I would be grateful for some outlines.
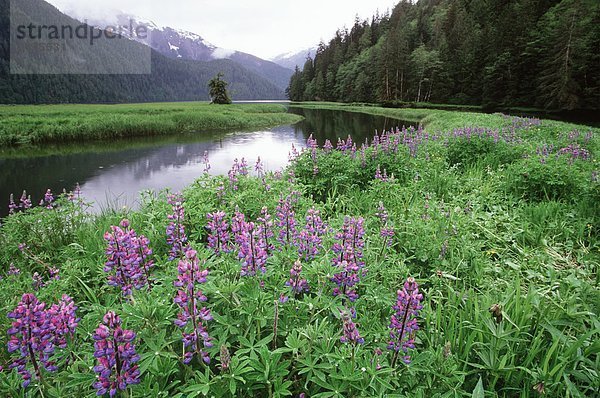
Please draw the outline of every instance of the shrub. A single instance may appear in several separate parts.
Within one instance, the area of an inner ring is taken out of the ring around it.
[[[450,139],[447,149],[447,161],[452,166],[459,165],[464,168],[478,164],[491,167],[495,169],[501,165],[512,163],[521,157],[521,151],[516,147],[508,143],[501,141],[495,142],[494,139],[485,137],[478,137]]]
[[[580,195],[586,191],[586,186],[589,185],[581,166],[578,162],[572,163],[562,157],[552,156],[546,158],[538,157],[531,157],[515,164],[507,170],[509,178],[507,183],[510,191],[528,201],[537,202],[547,200],[562,200],[569,201],[577,199]]]

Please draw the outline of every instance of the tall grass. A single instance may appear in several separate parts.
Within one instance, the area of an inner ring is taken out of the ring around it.
[[[95,140],[130,137],[163,135],[196,132],[200,133],[204,132],[267,127],[297,122],[301,118],[296,115],[287,114],[284,106],[275,104],[245,104],[224,106],[212,105],[205,103],[155,103],[151,104],[79,105],[0,106],[0,146],[19,146],[33,144]]]
[[[305,150],[282,175],[271,173],[261,178],[239,175],[235,190],[227,177],[201,177],[185,191],[186,232],[210,272],[204,291],[214,318],[208,325],[215,346],[208,350],[213,363],[182,366],[181,334],[173,324],[176,262],[169,261],[165,233],[169,208],[164,195],[146,197],[141,211],[131,213],[116,208],[92,217],[66,201],[54,211],[38,208],[7,217],[0,230],[0,341],[4,346],[9,320],[4,315],[14,308],[21,294],[32,290],[32,275],[41,266],[20,254],[19,243],[27,243],[43,261],[60,266],[62,278],[35,292],[42,300],[53,302],[64,293],[71,294],[80,309],[81,323],[70,351],[76,358],[29,392],[44,391],[46,396],[93,396],[94,362],[91,335],[103,313],[110,309],[121,314],[128,329],[137,330],[142,382],[127,393],[133,396],[198,396],[241,397],[264,396],[357,397],[594,397],[600,388],[600,299],[598,274],[600,263],[600,213],[597,200],[598,130],[583,140],[567,126],[543,121],[541,125],[519,129],[519,139],[511,145],[525,156],[515,158],[505,145],[489,146],[488,142],[457,140],[468,156],[457,156],[459,149],[439,141],[426,142],[414,154],[405,147],[368,149],[364,160],[351,150]],[[241,265],[236,252],[215,256],[207,247],[207,214],[223,209],[229,217],[237,210],[255,221],[264,205],[274,215],[280,199],[293,191],[302,192],[295,209],[298,223],[303,225],[308,208],[318,208],[331,229],[323,238],[323,250],[313,261],[303,261],[303,276],[310,284],[311,292],[280,304],[280,293],[289,294],[285,282],[299,251],[293,246],[274,250],[267,263],[267,272],[260,280],[240,277]],[[126,300],[106,282],[103,233],[127,217],[136,231],[148,237],[155,252],[154,289],[135,292],[132,300]],[[346,216],[365,218],[364,260],[369,271],[361,276],[354,320],[366,343],[355,347],[342,344],[339,312],[347,303],[332,294],[333,246]],[[392,366],[391,353],[387,351],[390,317],[397,293],[408,276],[416,277],[424,298],[411,365]],[[0,395],[24,396],[15,371],[1,373]],[[380,221],[377,214],[380,201],[385,205],[395,232],[391,247],[380,236]],[[578,141],[592,154],[588,159],[565,160],[559,149]],[[535,152],[540,143],[555,145],[551,160]],[[375,168],[384,164],[392,179],[375,179]],[[10,263],[21,269],[21,275],[5,275]],[[573,186],[562,185],[556,170],[573,181]],[[6,367],[11,355],[1,350],[0,365]],[[226,371],[220,363],[229,353],[231,361]],[[486,127],[508,122],[501,116]],[[469,125],[471,114],[463,114],[463,124]],[[549,194],[536,196],[540,188]]]

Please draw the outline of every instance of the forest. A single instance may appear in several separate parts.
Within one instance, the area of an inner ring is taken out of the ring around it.
[[[340,29],[328,44],[321,42],[314,59],[308,57],[302,69],[296,68],[287,91],[292,101],[333,101],[383,103],[392,105],[407,102],[423,102],[476,105],[489,109],[521,106],[543,108],[549,110],[600,110],[600,2],[593,0],[513,0],[491,1],[455,0],[421,0],[417,2],[401,0],[390,13],[374,15],[370,21],[357,19],[351,28]]]
[[[151,74],[46,74],[42,75],[24,74],[10,74],[10,23],[9,0],[0,0],[0,104],[81,103],[116,103],[186,101],[209,100],[208,81],[218,73],[223,72],[226,78],[231,84],[230,89],[234,99],[241,100],[254,99],[276,99],[284,97],[283,90],[267,79],[254,71],[247,69],[235,62],[225,59],[206,62],[172,59],[166,57],[153,50],[151,54]],[[79,56],[92,64],[91,69],[100,64],[105,65],[134,64],[141,61],[134,55],[144,51],[145,47],[139,43],[108,40],[99,40],[92,46],[87,45],[87,41],[77,41]],[[18,3],[21,12],[28,16],[32,22],[54,21],[57,25],[78,26],[79,22],[63,14],[51,5],[41,0],[23,0]],[[63,67],[68,70],[77,60],[65,59]]]

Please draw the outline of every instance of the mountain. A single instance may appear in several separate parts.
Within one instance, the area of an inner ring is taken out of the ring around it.
[[[199,61],[209,61],[219,59],[229,59],[239,64],[243,67],[269,80],[283,91],[288,85],[293,72],[293,68],[287,68],[270,61],[243,52],[221,48],[207,41],[199,35],[195,33],[170,27],[160,27],[152,21],[146,21],[139,17],[122,13],[115,16],[113,20],[88,18],[80,15],[73,14],[81,20],[86,19],[90,25],[101,27],[110,26],[117,26],[129,28],[124,30],[125,35],[137,41],[147,45],[161,54],[171,58]],[[147,38],[141,38],[136,35],[127,35],[132,31],[131,27],[136,28],[141,25],[148,30]]]
[[[314,58],[317,48],[316,47],[301,50],[300,51],[281,54],[271,59],[271,61],[283,67],[294,70],[297,65],[302,70],[308,56],[309,57]]]
[[[57,26],[81,26],[80,22],[62,13],[58,9],[42,0],[20,0],[9,13],[9,0],[0,0],[0,103],[108,103],[133,102],[209,100],[207,82],[219,72],[224,72],[232,97],[239,100],[284,98],[283,90],[264,77],[230,59],[214,59],[206,61],[197,61],[166,56],[142,44],[129,39],[109,40],[104,36],[90,45],[84,40],[72,40],[65,44],[70,51],[59,52],[47,66],[49,74],[10,74],[10,50],[11,33],[9,16],[13,13],[23,20],[38,26],[53,24]],[[92,71],[98,74],[57,74],[52,67],[71,72]],[[144,69],[146,61],[152,74],[140,74],[137,69]],[[26,70],[31,66],[24,60],[19,66]],[[30,61],[41,63],[33,57]],[[18,50],[18,46],[14,46],[13,51]]]

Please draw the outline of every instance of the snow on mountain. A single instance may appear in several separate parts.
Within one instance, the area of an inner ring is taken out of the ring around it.
[[[273,62],[279,65],[289,69],[293,69],[297,66],[302,69],[308,56],[314,57],[318,48],[314,47],[313,48],[309,48],[298,51],[294,51],[282,54],[270,59]]]
[[[116,26],[118,31],[122,31],[124,36],[147,45],[167,57],[199,61],[208,61],[222,59],[229,59],[266,78],[283,90],[287,87],[293,71],[276,63],[245,53],[230,49],[221,48],[209,42],[196,33],[167,27],[159,27],[156,23],[128,14],[120,13],[115,17],[103,20],[86,19],[89,24],[103,29],[109,26]],[[144,27],[147,34],[136,35],[138,27]]]

